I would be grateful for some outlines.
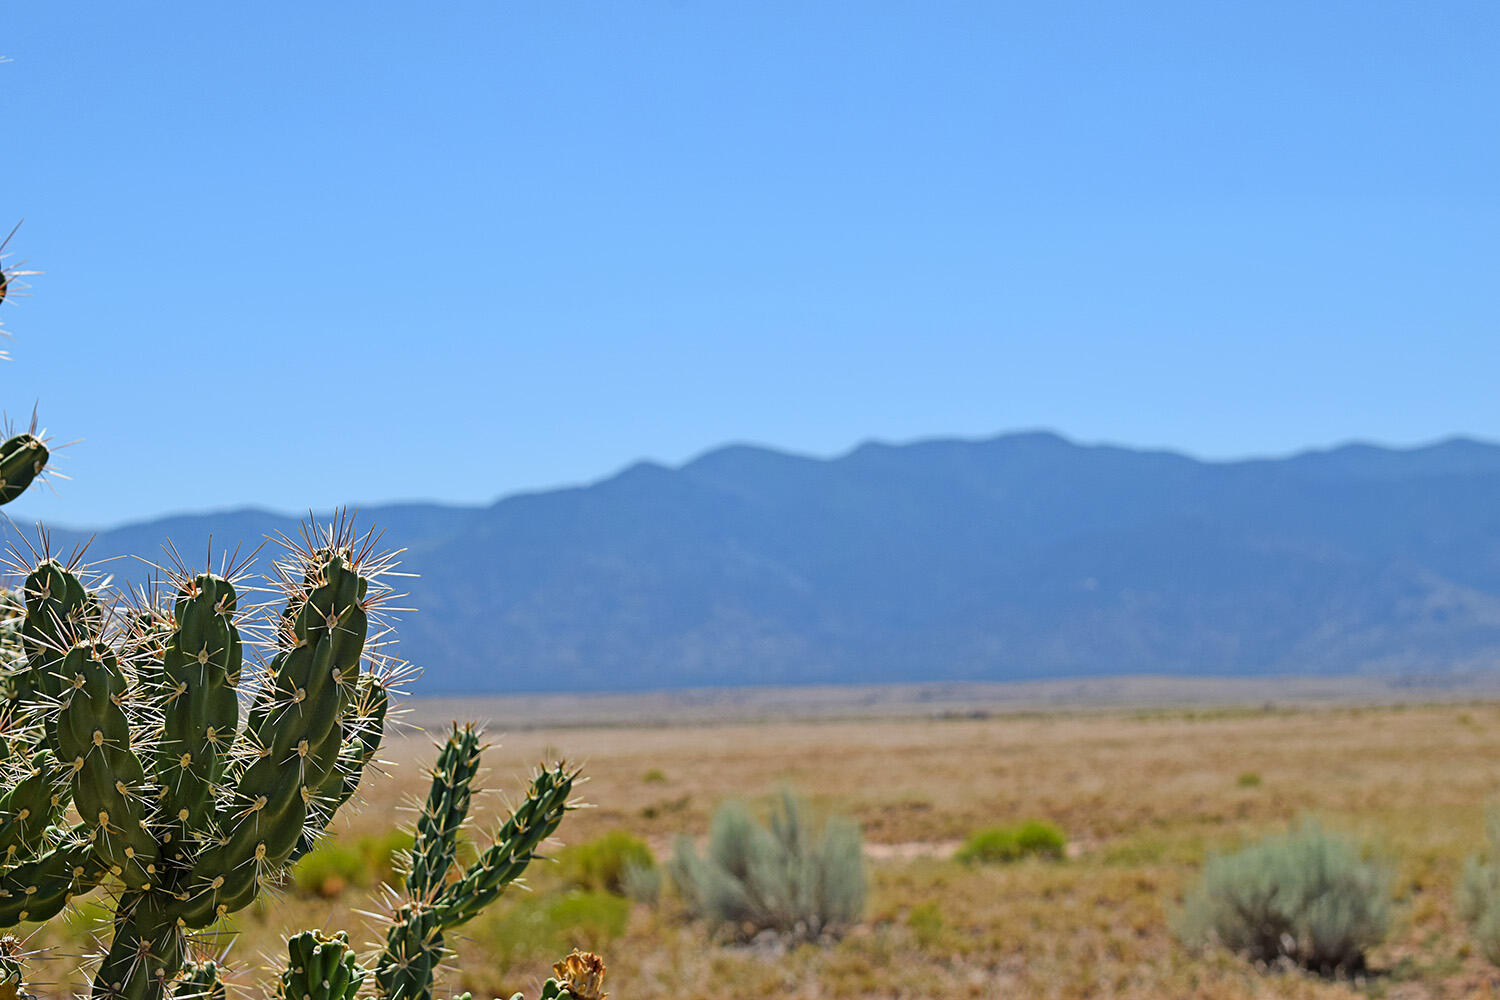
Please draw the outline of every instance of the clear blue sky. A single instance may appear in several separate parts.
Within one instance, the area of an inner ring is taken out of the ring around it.
[[[67,524],[103,524],[170,511],[255,503],[282,509],[406,498],[468,500],[597,477],[643,456],[673,463],[732,439],[832,455],[870,437],[893,440],[1046,426],[1085,440],[1171,446],[1209,457],[1277,453],[1354,438],[1410,444],[1457,432],[1500,438],[1500,6],[1493,3],[1180,3],[586,2],[38,3],[0,2],[0,103],[5,115],[0,221],[27,217],[17,247],[46,273],[4,319],[17,336],[0,399],[13,414],[40,400],[46,425],[62,439],[83,438],[60,462],[74,480],[7,509]]]

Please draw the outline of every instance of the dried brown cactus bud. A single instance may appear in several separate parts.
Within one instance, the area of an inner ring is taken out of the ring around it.
[[[576,949],[566,958],[553,966],[554,977],[578,1000],[604,1000],[609,995],[603,991],[602,984],[606,969],[605,964],[601,957],[591,952],[581,952]]]

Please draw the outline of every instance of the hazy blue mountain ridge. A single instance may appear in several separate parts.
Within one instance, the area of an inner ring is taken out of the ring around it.
[[[834,460],[816,460],[743,445],[720,448],[675,469],[643,461],[593,485],[507,497],[488,507],[405,504],[366,508],[360,521],[382,525],[390,545],[408,547],[409,603],[421,609],[403,620],[401,653],[426,668],[425,691],[583,690],[768,683],[1008,678],[1141,672],[1243,674],[1480,669],[1500,661],[1500,447],[1463,438],[1406,451],[1361,444],[1278,458],[1214,464],[1168,452],[1078,445],[1046,432],[973,441],[941,440],[904,445],[865,444]],[[129,525],[97,534],[90,556],[154,555],[168,536],[189,559],[200,558],[211,530],[215,549],[297,529],[297,518],[243,509]],[[81,536],[53,528],[55,549]],[[109,565],[121,577],[140,573],[124,560]]]

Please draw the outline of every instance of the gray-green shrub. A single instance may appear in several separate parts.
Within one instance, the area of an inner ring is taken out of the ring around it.
[[[861,833],[854,821],[839,816],[828,820],[820,836],[815,836],[804,817],[805,806],[789,792],[784,792],[770,815],[769,827],[758,824],[743,804],[731,802],[720,806],[713,819],[707,851],[701,857],[689,836],[679,835],[669,867],[671,879],[693,915],[708,920],[719,932],[745,939],[768,929],[795,940],[811,940],[839,933],[860,919],[864,908],[866,884]]]
[[[1288,960],[1325,975],[1356,972],[1364,968],[1367,950],[1382,941],[1389,927],[1391,872],[1383,865],[1364,856],[1358,846],[1346,839],[1325,833],[1317,823],[1306,820],[1284,834],[1270,837],[1232,854],[1211,857],[1177,921],[1178,934],[1190,944],[1219,944],[1263,963]]]
[[[1481,951],[1490,962],[1500,965],[1500,811],[1492,806],[1486,818],[1487,850],[1484,854],[1467,858],[1457,893],[1457,907],[1459,915],[1469,927],[1471,935]]]

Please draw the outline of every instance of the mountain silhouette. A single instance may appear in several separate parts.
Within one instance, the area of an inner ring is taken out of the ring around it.
[[[1209,463],[1171,452],[1076,444],[1054,434],[1034,431],[986,439],[864,445],[827,461],[740,444],[717,449],[674,469],[645,461],[591,485],[511,496],[486,507],[405,504],[364,509],[360,521],[380,525],[411,571],[399,653],[425,669],[421,693],[632,690],[691,686],[1008,679],[1141,673],[1239,675],[1471,671],[1500,663],[1500,446],[1462,438],[1409,450],[1358,444],[1275,459]],[[261,510],[238,510],[129,524],[96,534],[89,556],[156,555],[169,537],[187,559],[200,558],[211,532],[216,551],[297,529],[298,519]],[[145,564],[124,559],[106,564],[118,579],[139,579]],[[86,534],[53,527],[55,551],[81,542]]]

